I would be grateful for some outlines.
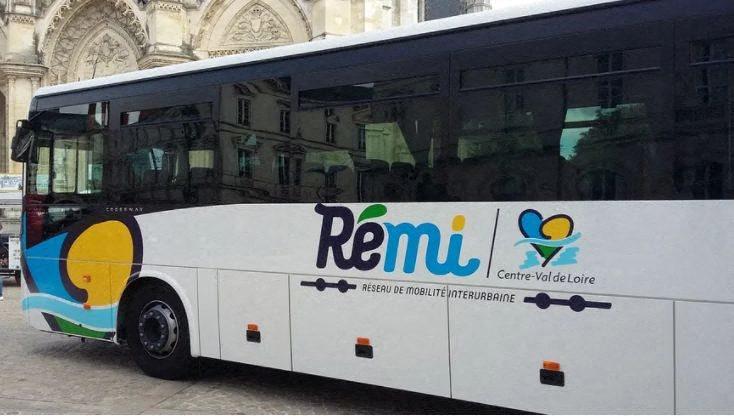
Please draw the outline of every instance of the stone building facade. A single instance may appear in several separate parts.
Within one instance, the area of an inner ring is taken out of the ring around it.
[[[415,23],[424,19],[425,0],[0,0],[0,173],[20,174],[21,166],[9,160],[9,142],[14,133],[16,120],[26,118],[31,97],[40,86],[70,82],[130,71],[244,52],[299,42],[303,42]]]

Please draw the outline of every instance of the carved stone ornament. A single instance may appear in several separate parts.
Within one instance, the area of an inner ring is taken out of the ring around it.
[[[76,65],[73,72],[77,79],[88,79],[105,76],[137,69],[136,59],[127,42],[114,32],[105,31],[95,39],[87,44],[82,50],[79,56],[75,59]]]
[[[130,54],[122,44],[113,38],[106,32],[102,37],[102,38],[92,44],[89,48],[86,55],[86,64],[101,63],[108,64],[123,63],[126,61]]]
[[[142,55],[147,39],[147,35],[132,9],[122,0],[64,0],[65,2],[59,9],[47,30],[42,50],[43,63],[50,68],[48,80],[50,84],[74,81],[85,76],[83,67],[87,58],[86,47],[96,48],[98,52],[118,42],[127,52],[133,54],[125,59],[134,61]],[[106,44],[103,36],[99,37],[100,28],[112,31]],[[121,59],[125,52],[120,52],[116,57],[108,59]],[[82,67],[82,73],[77,74],[77,66]],[[95,34],[94,39],[89,38],[90,34]],[[123,70],[136,68],[117,68]]]
[[[36,20],[36,18],[32,16],[20,14],[9,14],[7,15],[7,19],[10,23],[11,22],[29,25],[34,25]]]
[[[271,8],[263,2],[256,0],[249,3],[228,23],[224,36],[219,39],[209,39],[226,9],[234,4],[236,0],[211,0],[205,9],[199,25],[199,29],[193,43],[194,48],[208,48],[210,56],[218,56],[250,50],[263,49],[272,45],[248,45],[238,44],[231,38],[238,37],[256,39],[264,37],[281,37],[285,36],[292,41],[293,36],[280,16]],[[311,40],[312,32],[310,22],[296,0],[289,0],[290,7],[297,12],[306,34],[307,39]],[[259,9],[266,12],[258,16],[253,9]],[[268,16],[273,16],[273,27],[268,20]],[[278,30],[282,28],[286,28],[285,32],[280,31],[276,34],[273,30]],[[277,45],[289,43],[289,41],[281,40]],[[264,18],[266,22],[265,26],[261,26]],[[248,25],[252,25],[252,29],[248,29]],[[242,22],[242,26],[237,25]]]
[[[269,48],[269,46],[263,46],[259,47],[248,47],[225,49],[220,49],[209,51],[209,56],[213,58],[237,54],[239,54],[256,51],[257,50],[261,50]]]
[[[282,44],[293,42],[290,33],[286,25],[276,13],[263,4],[258,2],[239,12],[227,27],[224,42],[220,43],[224,46],[232,45],[272,43]]]
[[[176,12],[177,13],[183,11],[183,4],[178,2],[162,1],[155,1],[155,2],[147,4],[147,7],[151,10],[160,10],[172,12]]]

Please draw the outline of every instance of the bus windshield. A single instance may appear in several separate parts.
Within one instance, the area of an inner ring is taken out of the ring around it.
[[[77,196],[84,197],[101,192],[103,169],[103,150],[108,125],[107,120],[107,103],[93,103],[93,104],[65,107],[60,109],[39,112],[31,119],[36,137],[28,167],[28,194],[40,196],[50,196],[52,201],[62,196]]]

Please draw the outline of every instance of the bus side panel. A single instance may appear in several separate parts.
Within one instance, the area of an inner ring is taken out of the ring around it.
[[[734,344],[734,304],[714,304],[687,302],[676,302],[676,364],[677,412],[683,414],[693,414],[710,413],[714,414],[729,413],[734,409],[734,396],[731,391],[734,384],[734,356],[731,351]]]
[[[734,289],[730,277],[730,263],[723,261],[721,253],[734,251],[734,241],[728,231],[734,227],[734,201],[600,201],[596,202],[551,202],[502,204],[499,218],[489,279],[484,279],[480,284],[512,288],[556,290],[615,295],[731,302],[734,298]],[[546,221],[559,214],[571,219],[571,230],[576,240],[566,245],[543,266],[538,260],[537,248],[521,239],[519,222],[533,209]],[[705,284],[699,279],[705,275]]]
[[[211,358],[221,359],[220,342],[219,313],[218,303],[219,299],[218,290],[218,271],[214,269],[197,269],[197,282],[198,308],[200,343],[201,356]]]
[[[514,293],[514,299],[501,301],[474,300],[455,295],[452,287],[450,305],[452,381],[453,398],[546,413],[585,413],[589,412],[638,413],[672,413],[674,409],[673,384],[673,305],[670,301],[584,296],[585,308],[577,313],[566,303],[573,295],[564,293],[506,290],[497,293]],[[550,298],[551,305],[544,304]]]
[[[437,294],[446,289],[445,285],[409,284],[392,281],[368,281],[357,279],[323,278],[293,275],[291,279],[293,365],[294,371],[442,396],[450,396],[447,301]],[[429,292],[437,296],[425,296]]]
[[[288,286],[288,276],[281,274],[255,273],[219,270],[219,320],[221,347],[221,358],[225,360],[287,370],[291,370]],[[213,308],[216,304],[207,306]]]

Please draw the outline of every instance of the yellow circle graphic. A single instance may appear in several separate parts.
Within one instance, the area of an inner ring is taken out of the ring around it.
[[[69,278],[74,285],[87,291],[88,295],[87,302],[90,306],[104,306],[116,303],[119,299],[131,272],[134,259],[134,243],[132,234],[126,225],[120,221],[110,220],[91,226],[78,235],[70,247],[68,252],[66,265]]]

